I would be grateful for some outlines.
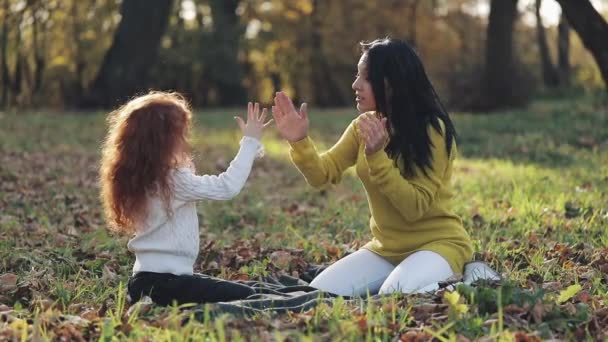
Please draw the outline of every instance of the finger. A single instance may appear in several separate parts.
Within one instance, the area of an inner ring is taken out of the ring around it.
[[[251,114],[253,110],[253,106],[252,102],[248,102],[247,111],[247,118],[248,120],[251,116]]]
[[[375,117],[370,113],[366,113],[362,118],[368,125],[371,129],[374,125],[375,121]]]
[[[375,140],[375,136],[376,136],[375,132],[372,127],[368,127],[367,129],[367,133],[366,142],[368,144],[372,144]]]
[[[236,121],[240,129],[243,130],[245,129],[245,123],[241,117],[237,116],[234,117],[234,118]]]
[[[380,129],[379,131],[382,138],[382,139],[386,139],[386,138],[388,135],[388,130],[386,124],[386,120],[380,122]]]
[[[251,120],[258,120],[259,116],[260,109],[259,105],[260,104],[256,102],[254,105],[253,118],[252,116]]]
[[[357,127],[362,135],[366,133],[367,129],[366,122],[365,124],[364,120],[359,120],[357,123]]]
[[[376,117],[375,116],[370,118],[370,122],[372,125],[375,131],[379,131],[382,129],[381,125],[382,125],[381,121]]]
[[[247,122],[252,121],[252,120],[254,116],[254,104],[250,102],[250,110],[248,111]]]
[[[381,121],[382,128],[384,135],[388,135],[387,123],[387,119],[385,116]]]
[[[371,118],[367,115],[365,115],[361,120],[365,126],[368,130],[369,131],[373,130],[373,122]]]
[[[370,122],[374,124],[378,123],[379,121],[378,119],[374,114],[368,113],[367,118],[369,121]]]
[[[367,142],[367,132],[364,128],[360,127],[359,132],[360,138],[364,144]]]
[[[378,120],[375,118],[371,119],[370,120],[370,124],[374,133],[376,134],[380,132],[381,128],[379,120]]]
[[[384,141],[385,140],[387,135],[386,136],[386,131],[382,128],[380,128],[380,129],[376,131],[376,138],[378,142]]]
[[[277,106],[272,106],[271,109],[272,115],[275,120],[279,121],[283,119],[283,114]]]
[[[375,137],[379,140],[381,140],[385,133],[385,130],[380,120],[377,120],[374,131],[375,133]]]
[[[383,145],[387,139],[388,135],[385,127],[381,126],[381,127],[378,133],[378,140],[379,144]]]
[[[359,121],[359,126],[367,132],[369,132],[370,128],[370,124],[368,120],[363,119]]]
[[[381,120],[374,116],[370,121],[371,121],[373,126],[374,126],[374,130],[378,133],[382,131],[382,122]]]
[[[263,108],[262,113],[260,117],[258,119],[259,122],[264,122],[268,114],[268,112],[267,108]]]
[[[269,121],[264,124],[263,125],[264,128],[268,128],[267,127],[272,125],[274,123],[274,119],[270,119]]]
[[[372,144],[373,141],[371,132],[368,130],[364,133],[363,140],[364,140],[364,144],[368,146]]]
[[[283,113],[286,114],[297,112],[290,98],[283,92],[278,92],[277,95],[278,104]]]
[[[369,123],[370,124],[369,128],[370,140],[372,143],[376,143],[379,139],[381,132],[381,128],[379,125],[378,121],[374,119],[371,119]]]
[[[304,119],[308,119],[307,107],[307,103],[302,103],[300,109],[300,116]]]
[[[275,104],[280,111],[284,114],[287,112],[287,108],[284,97],[282,92],[277,92],[275,98]]]
[[[361,121],[359,124],[359,129],[362,136],[365,141],[368,141],[369,137],[369,127],[366,122]]]

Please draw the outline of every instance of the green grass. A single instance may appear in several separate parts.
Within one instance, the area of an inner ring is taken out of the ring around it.
[[[602,103],[589,98],[543,99],[522,110],[490,115],[453,114],[459,137],[459,156],[454,171],[454,206],[475,242],[476,258],[487,261],[508,279],[503,286],[460,287],[456,295],[392,296],[356,305],[339,300],[306,312],[287,315],[264,315],[248,320],[225,316],[181,323],[192,312],[175,308],[149,308],[127,315],[123,286],[131,271],[133,257],[126,251],[126,239],[106,232],[98,199],[97,174],[99,147],[106,129],[103,114],[0,113],[0,339],[110,339],[117,338],[168,340],[240,340],[259,339],[284,340],[391,340],[396,337],[446,340],[488,337],[496,339],[528,338],[602,339],[608,326],[608,110]],[[231,279],[258,278],[270,273],[298,274],[307,263],[330,263],[369,240],[367,205],[362,187],[352,172],[342,183],[321,193],[309,187],[288,160],[287,147],[273,130],[264,139],[268,156],[258,161],[244,190],[234,201],[200,203],[201,251],[196,270]],[[236,111],[197,112],[193,141],[198,171],[216,173],[226,166],[237,150],[239,136],[232,118]],[[352,110],[319,111],[311,109],[312,136],[321,149],[335,142],[355,114]],[[285,250],[292,256],[281,269],[275,266],[270,253],[277,250]]]

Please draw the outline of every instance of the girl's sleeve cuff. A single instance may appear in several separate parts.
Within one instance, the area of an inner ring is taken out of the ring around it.
[[[255,156],[256,159],[262,158],[265,154],[265,150],[264,147],[259,139],[253,137],[247,136],[243,136],[243,137],[240,142],[241,146],[245,144],[250,144],[256,147],[256,151]]]

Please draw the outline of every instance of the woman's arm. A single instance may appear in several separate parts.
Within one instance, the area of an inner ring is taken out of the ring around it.
[[[313,142],[308,136],[308,130],[309,124],[306,103],[302,104],[299,113],[295,108],[290,98],[284,92],[277,92],[275,99],[275,104],[272,108],[273,115],[277,124],[277,128],[282,137],[288,141],[291,147],[290,152],[291,159],[306,179],[309,184],[315,187],[320,187],[329,183],[338,183],[344,171],[349,167],[355,164],[359,146],[355,133],[354,123],[349,126],[340,139],[329,151],[319,154],[316,149]]]
[[[290,155],[293,162],[311,186],[319,188],[330,183],[334,184],[339,183],[345,170],[352,166],[356,163],[359,146],[354,127],[355,120],[348,127],[339,140],[332,148],[323,153],[319,154],[312,140],[308,137],[296,142],[290,143]]]

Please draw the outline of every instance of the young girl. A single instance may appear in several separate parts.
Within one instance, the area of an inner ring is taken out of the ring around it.
[[[249,103],[246,123],[239,117],[235,118],[244,135],[240,143],[240,150],[226,171],[218,176],[196,175],[189,154],[188,134],[191,127],[191,112],[187,101],[177,93],[153,92],[130,101],[109,115],[109,130],[103,149],[101,165],[101,196],[109,225],[120,232],[134,234],[128,245],[128,249],[135,254],[136,259],[128,286],[128,292],[132,303],[146,294],[157,304],[214,302],[241,299],[253,294],[252,289],[243,285],[193,273],[193,265],[199,252],[199,229],[196,202],[202,200],[230,200],[239,193],[247,180],[255,157],[261,147],[260,139],[265,128],[270,125],[271,121],[264,123],[267,113],[265,108],[259,116],[259,105]]]
[[[453,160],[456,154],[455,130],[448,114],[441,104],[416,53],[406,43],[392,39],[383,39],[362,45],[363,53],[358,64],[358,73],[352,87],[355,93],[358,111],[363,113],[350,124],[339,141],[327,152],[319,154],[308,134],[308,117],[305,103],[298,114],[289,98],[282,92],[277,93],[273,110],[278,130],[291,146],[290,154],[296,166],[312,186],[319,187],[340,181],[345,170],[353,165],[365,188],[371,213],[370,226],[373,239],[361,249],[333,264],[312,281],[311,286],[340,295],[363,295],[367,293],[414,292],[430,290],[437,287],[437,283],[463,271],[464,265],[472,256],[471,241],[460,220],[451,210],[451,180]]]

